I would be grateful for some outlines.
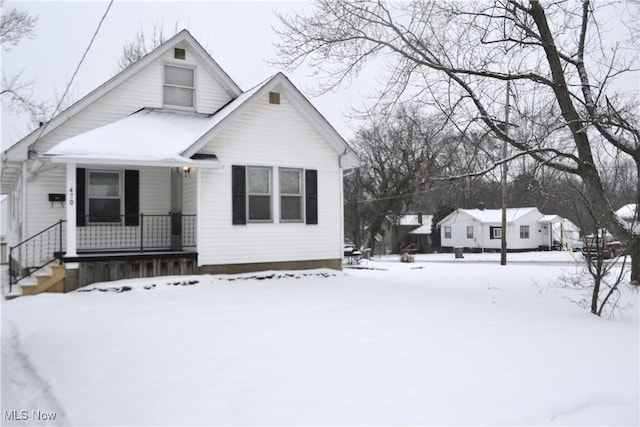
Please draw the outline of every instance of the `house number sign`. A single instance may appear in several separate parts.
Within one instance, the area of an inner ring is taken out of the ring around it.
[[[72,186],[69,190],[69,205],[72,206],[73,206],[74,202],[74,197],[73,188]]]

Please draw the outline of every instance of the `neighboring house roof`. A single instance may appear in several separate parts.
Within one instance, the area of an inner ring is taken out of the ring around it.
[[[431,220],[429,220],[429,223],[421,226],[415,229],[410,231],[409,234],[422,235],[429,235],[432,233],[432,229]]]
[[[28,135],[5,150],[4,155],[9,157],[9,160],[22,160],[11,158],[13,150],[26,155],[26,148],[64,123],[72,117],[80,112],[104,95],[131,77],[151,63],[179,44],[187,44],[192,48],[194,53],[200,57],[221,86],[234,98],[242,94],[242,90],[237,85],[187,30],[183,30],[150,52],[139,60],[123,70],[56,116],[43,126],[36,129]]]
[[[439,224],[443,222],[453,215],[460,213],[466,214],[483,223],[499,223],[502,219],[502,209],[458,209],[442,220]],[[525,207],[523,208],[507,208],[506,211],[507,222],[515,222],[524,216],[538,209],[534,207]]]
[[[355,167],[359,165],[359,159],[346,142],[282,73],[278,73],[250,90],[243,93],[212,115],[207,115],[161,110],[144,109],[120,120],[73,137],[58,144],[45,153],[44,158],[55,163],[89,163],[132,164],[154,166],[181,166],[216,167],[219,163],[192,159],[210,140],[258,99],[259,95],[267,92],[275,87],[286,90],[293,97],[305,116],[309,119],[316,129],[324,135],[337,152],[345,156],[341,167]]]
[[[616,216],[624,220],[632,220],[637,217],[636,216],[637,205],[635,204],[628,204],[623,206],[615,212]]]

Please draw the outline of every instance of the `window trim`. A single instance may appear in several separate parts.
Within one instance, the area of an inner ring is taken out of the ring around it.
[[[491,227],[491,239],[502,239],[502,227],[496,227]]]
[[[450,226],[444,226],[444,238],[447,239],[451,239],[452,237],[452,227]]]
[[[169,63],[165,63],[163,67],[162,96],[162,102],[164,107],[169,107],[173,109],[180,109],[185,110],[192,111],[196,109],[196,67],[181,64]],[[193,74],[193,87],[166,83],[166,74],[167,67],[179,68],[191,70]],[[167,103],[164,91],[165,87],[172,87],[182,89],[187,89],[191,90],[192,96],[192,106],[186,106],[177,104]]]
[[[85,177],[86,181],[85,202],[85,216],[87,225],[96,224],[122,224],[124,213],[124,202],[125,198],[124,191],[124,170],[100,169],[86,169],[86,173]],[[91,185],[91,175],[94,173],[101,173],[118,174],[118,190],[119,194],[117,197],[113,196],[92,197],[90,193]],[[119,200],[119,221],[92,221],[91,208],[91,199],[102,199]]]
[[[281,167],[278,170],[278,176],[279,198],[280,203],[279,208],[279,221],[282,223],[303,223],[305,220],[305,207],[303,201],[305,198],[305,185],[303,175],[305,170],[301,168]],[[282,201],[283,197],[299,197],[300,217],[295,219],[284,219],[283,214]],[[300,193],[284,193],[282,190],[282,171],[293,171],[298,172],[298,178]]]
[[[530,226],[528,225],[520,225],[520,239],[530,239]],[[525,231],[525,233],[522,232]]]
[[[247,223],[274,223],[273,200],[273,168],[266,166],[246,166],[246,179],[245,183],[246,195],[246,217]],[[253,193],[250,191],[249,172],[250,169],[264,169],[268,171],[269,175],[269,193]],[[251,196],[265,196],[269,195],[269,219],[251,219],[250,202]]]

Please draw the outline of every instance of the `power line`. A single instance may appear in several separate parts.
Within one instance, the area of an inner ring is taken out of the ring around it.
[[[33,144],[34,145],[36,144],[48,126],[50,122],[57,113],[69,90],[77,74],[96,38],[99,31],[112,5],[114,0],[110,0],[110,1],[93,34],[90,41],[81,58],[78,64],[59,101],[54,111],[51,116],[51,119],[47,121],[41,129]]]

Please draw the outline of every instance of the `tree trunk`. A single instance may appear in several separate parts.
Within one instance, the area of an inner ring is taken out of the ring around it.
[[[627,252],[630,258],[631,266],[631,284],[636,286],[640,286],[640,237],[636,236],[631,239],[627,246]]]

